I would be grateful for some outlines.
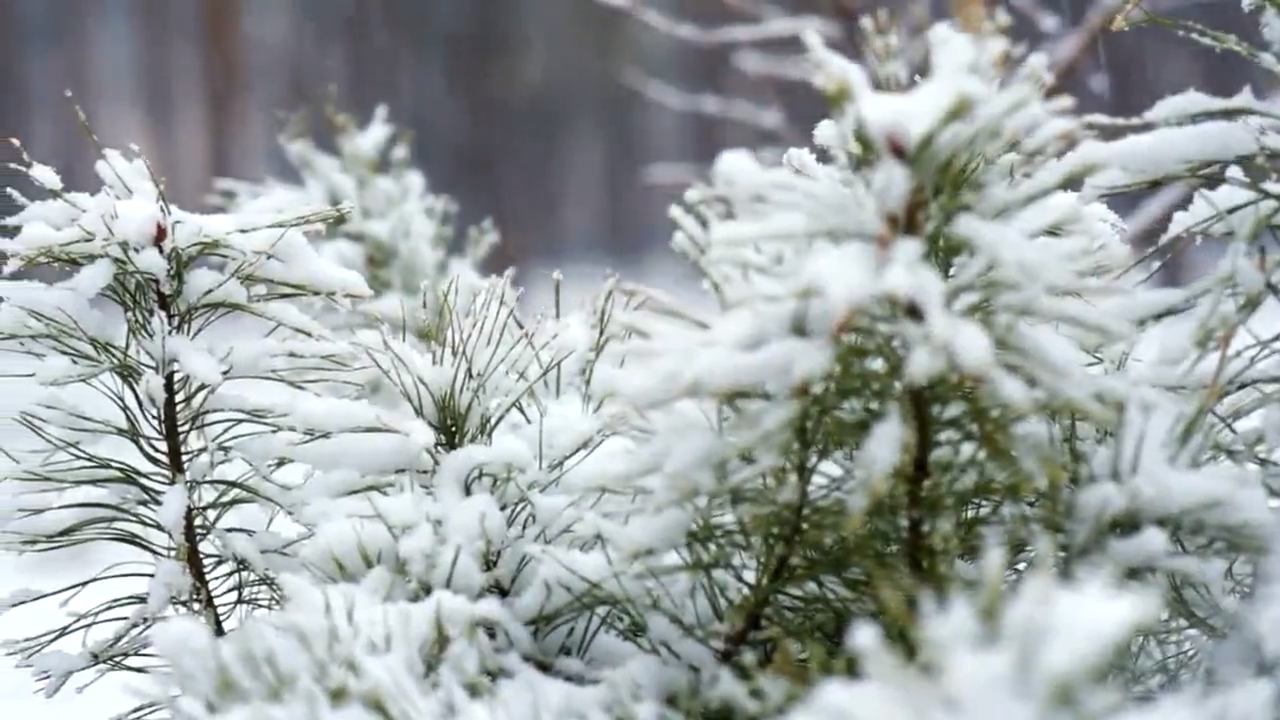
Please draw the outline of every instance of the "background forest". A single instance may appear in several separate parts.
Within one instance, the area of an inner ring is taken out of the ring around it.
[[[281,112],[321,108],[333,89],[342,108],[365,116],[379,101],[389,103],[393,119],[415,131],[415,151],[436,189],[458,199],[467,221],[492,216],[506,237],[494,265],[634,264],[670,238],[664,210],[687,179],[666,183],[643,172],[654,163],[706,163],[723,147],[766,143],[771,132],[671,108],[673,90],[768,100],[775,88],[745,78],[731,66],[732,46],[699,47],[652,30],[620,11],[589,0],[8,0],[0,6],[0,136],[20,136],[33,154],[61,167],[73,187],[86,183],[94,157],[63,90],[72,91],[108,145],[138,144],[165,177],[176,201],[198,203],[216,176],[252,178],[287,172],[275,142]],[[1238,58],[1210,51],[1157,28],[1139,27],[1120,33],[1105,33],[1083,54],[1070,80],[1085,108],[1124,115],[1138,112],[1163,95],[1189,88],[1230,94],[1260,77]],[[1086,17],[1095,0],[1020,0],[1011,4],[1020,36],[1044,44]],[[1235,0],[1151,0],[1148,9],[1254,38],[1257,32]],[[646,0],[642,5],[706,26],[750,19],[758,0]],[[901,11],[920,3],[849,0],[778,0],[769,5],[830,16],[845,24],[877,5]],[[1191,271],[1175,263],[1165,277],[1176,282]],[[789,128],[810,127],[818,115],[790,119]],[[945,2],[935,0],[934,16],[946,14]]]

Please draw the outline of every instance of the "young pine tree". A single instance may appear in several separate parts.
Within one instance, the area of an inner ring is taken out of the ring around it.
[[[159,666],[147,638],[158,620],[172,614],[192,615],[219,637],[233,631],[245,616],[278,602],[275,573],[295,562],[286,551],[294,532],[280,517],[289,478],[279,473],[290,462],[287,447],[323,436],[344,413],[345,376],[358,358],[322,326],[296,309],[297,298],[365,296],[370,292],[361,275],[321,260],[301,230],[336,218],[332,212],[245,223],[243,218],[190,213],[170,205],[145,161],[106,149],[95,167],[103,187],[94,194],[66,190],[54,170],[28,159],[21,167],[48,198],[18,201],[24,208],[7,222],[18,231],[2,245],[10,270],[33,266],[59,267],[65,278],[45,284],[11,283],[0,294],[0,346],[6,375],[25,378],[38,389],[35,403],[15,420],[25,432],[6,448],[1,532],[8,549],[81,559],[78,575],[64,585],[22,592],[6,601],[8,607],[63,601],[79,604],[65,623],[37,630],[9,645],[9,651],[44,681],[44,693],[53,695],[76,676],[123,671],[146,673]]]
[[[795,689],[821,683],[832,697],[892,692],[926,716],[956,702],[956,714],[984,715],[996,701],[1021,714],[1115,712],[1126,699],[1190,674],[1170,665],[1195,665],[1197,642],[1217,635],[1238,590],[1230,575],[1266,549],[1271,519],[1259,469],[1248,457],[1225,455],[1214,391],[1192,372],[1171,388],[1151,364],[1132,360],[1139,338],[1168,330],[1164,316],[1181,312],[1193,295],[1142,287],[1116,217],[1098,200],[1097,187],[1113,188],[1112,143],[1095,140],[1066,97],[1045,97],[1049,69],[1043,57],[1020,59],[1004,38],[938,26],[929,31],[928,74],[904,91],[880,91],[865,68],[816,46],[820,82],[837,109],[814,133],[822,157],[796,149],[778,166],[765,166],[743,151],[725,154],[677,214],[677,247],[697,264],[720,303],[720,313],[677,331],[636,332],[618,388],[649,412],[651,439],[628,465],[652,510],[684,517],[684,536],[653,534],[634,571],[664,578],[644,607],[678,625],[666,644],[694,641],[705,647],[699,669],[720,684],[726,669],[749,689],[724,690],[733,714],[775,711],[742,698],[770,699],[761,678],[787,677]],[[1029,610],[1076,592],[1116,609],[1093,633],[1083,629],[1065,665],[1052,610],[1038,618]],[[1199,341],[1179,327],[1183,357],[1213,357],[1217,341]],[[987,675],[1008,687],[995,702],[974,677]],[[896,705],[864,712],[896,717],[913,711]],[[835,700],[829,716],[851,711],[852,700]],[[994,654],[983,668],[975,663],[985,641]],[[1124,678],[1115,688],[1098,681],[1110,673]],[[1177,146],[1161,159],[1179,165]],[[884,686],[909,681],[916,691]]]

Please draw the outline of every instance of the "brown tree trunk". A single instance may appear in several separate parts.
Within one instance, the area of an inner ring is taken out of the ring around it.
[[[239,130],[243,117],[245,94],[242,56],[243,50],[240,28],[241,14],[240,0],[202,0],[201,8],[204,33],[204,79],[209,111],[213,120],[209,140],[212,158],[212,173],[222,176],[233,174],[236,167],[235,152],[239,138]]]

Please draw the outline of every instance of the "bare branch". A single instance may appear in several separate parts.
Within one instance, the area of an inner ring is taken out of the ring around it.
[[[749,78],[801,83],[809,83],[812,76],[812,66],[804,55],[775,53],[747,47],[736,50],[730,57],[731,66]]]
[[[706,169],[704,164],[692,162],[670,161],[657,161],[646,164],[641,170],[641,182],[646,185],[656,187],[684,188],[697,183],[705,177]]]
[[[1048,8],[1039,0],[1009,0],[1008,4],[1011,10],[1029,19],[1035,26],[1038,31],[1049,36],[1056,36],[1065,30],[1065,21],[1061,15]]]
[[[687,113],[726,120],[770,133],[780,135],[786,133],[789,127],[784,111],[775,105],[764,105],[741,98],[728,97],[710,93],[696,93],[679,88],[636,70],[632,69],[623,73],[622,80],[624,84],[661,106],[677,112]]]
[[[813,31],[829,39],[839,39],[843,34],[839,25],[827,18],[813,15],[782,15],[764,18],[755,22],[735,23],[711,27],[705,27],[667,15],[649,7],[641,6],[637,0],[595,0],[603,5],[626,12],[637,21],[662,34],[698,47],[708,47],[751,44],[770,41],[794,39],[807,32]]]
[[[1059,91],[1063,82],[1077,66],[1092,45],[1102,33],[1112,27],[1115,21],[1128,13],[1131,4],[1130,0],[1096,0],[1081,22],[1048,51],[1051,63],[1053,80],[1048,89],[1049,93]]]
[[[729,10],[758,19],[768,19],[795,14],[764,0],[721,0],[721,4]]]

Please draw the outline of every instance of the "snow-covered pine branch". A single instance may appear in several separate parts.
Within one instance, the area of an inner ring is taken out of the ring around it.
[[[292,497],[307,536],[290,549],[308,570],[283,577],[286,601],[280,610],[258,616],[224,640],[193,619],[171,622],[157,631],[157,646],[172,665],[172,712],[183,718],[229,717],[267,707],[272,717],[327,717],[353,712],[362,717],[511,717],[640,712],[647,706],[659,707],[681,677],[635,646],[636,638],[611,627],[610,617],[629,608],[630,598],[616,583],[616,560],[633,530],[625,522],[632,509],[630,489],[605,483],[627,442],[620,428],[629,414],[591,391],[598,365],[614,362],[611,318],[634,303],[611,286],[579,312],[556,312],[531,322],[520,317],[509,275],[480,280],[457,278],[432,291],[440,311],[402,338],[390,333],[358,341],[392,392],[373,399],[411,421],[398,433],[367,433],[358,441],[369,455],[360,472],[315,473]],[[413,467],[380,462],[404,445],[424,448]]]
[[[64,269],[65,279],[44,284],[10,283],[0,288],[0,347],[5,375],[27,378],[43,392],[17,421],[24,431],[17,445],[3,448],[8,462],[0,530],[8,548],[82,561],[80,578],[63,586],[19,593],[5,602],[8,607],[71,600],[86,590],[98,598],[77,609],[65,623],[37,629],[9,649],[41,677],[50,696],[78,674],[156,668],[147,635],[158,619],[175,613],[192,615],[221,637],[251,611],[277,603],[273,574],[291,563],[282,553],[291,529],[279,527],[280,470],[289,458],[247,453],[256,441],[294,430],[299,443],[326,430],[321,408],[306,408],[341,394],[357,355],[293,306],[296,299],[358,297],[370,293],[361,275],[325,262],[314,251],[300,228],[336,220],[333,211],[248,222],[231,216],[191,214],[169,204],[146,162],[107,148],[95,166],[103,188],[93,194],[67,190],[53,169],[27,159],[19,166],[49,198],[19,201],[23,210],[6,222],[18,232],[1,246],[10,270],[41,265]],[[84,561],[102,557],[103,568]]]

